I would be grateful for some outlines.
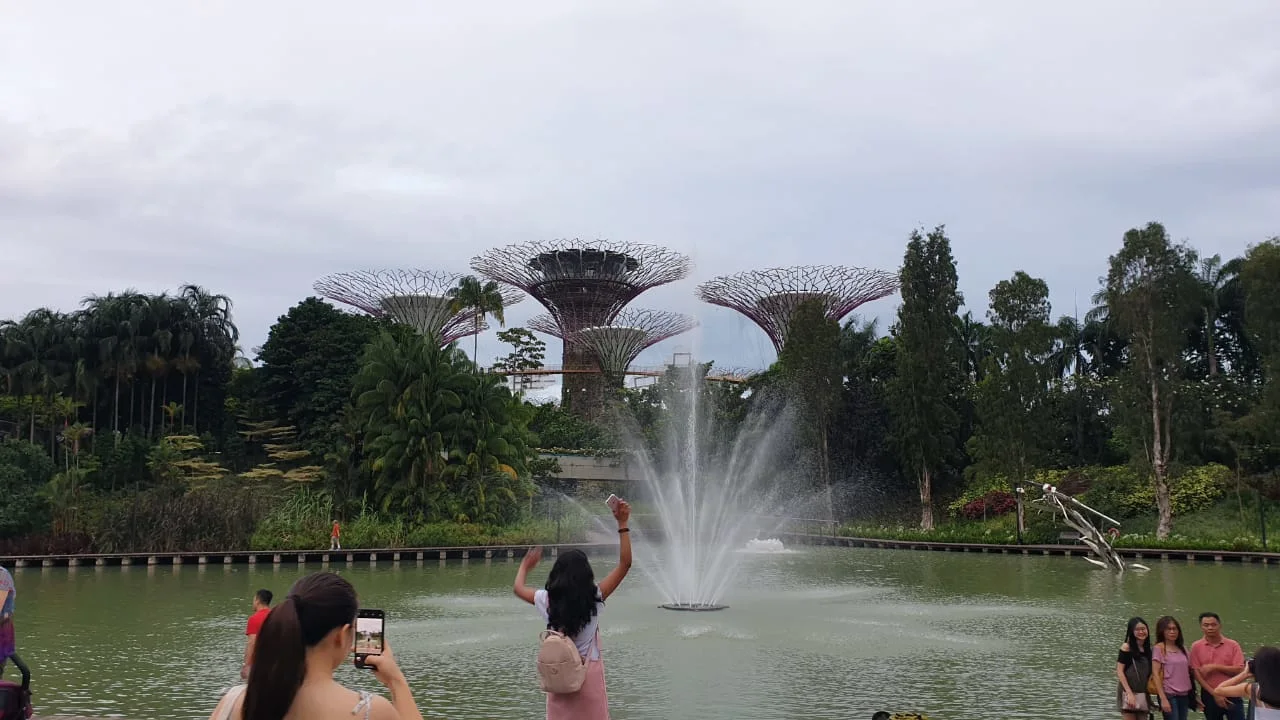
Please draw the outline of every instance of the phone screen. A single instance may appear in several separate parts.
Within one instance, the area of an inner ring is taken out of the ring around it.
[[[384,643],[384,618],[381,614],[377,616],[359,616],[356,620],[355,646],[354,652],[357,657],[382,655]]]

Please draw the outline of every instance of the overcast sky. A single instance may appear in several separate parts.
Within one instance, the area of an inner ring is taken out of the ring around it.
[[[697,267],[691,279],[641,295],[636,304],[698,314],[700,332],[660,344],[641,360],[653,363],[696,344],[700,356],[728,366],[765,367],[774,355],[764,333],[730,311],[696,303],[694,285],[717,274],[804,262],[897,268],[911,228],[947,224],[968,305],[982,316],[989,287],[1020,268],[1049,281],[1056,314],[1082,313],[1125,229],[1155,219],[1206,253],[1234,254],[1280,231],[1280,7],[1276,0],[1028,2],[1024,0],[602,2],[598,0],[456,3],[417,0],[331,1],[0,1],[0,318],[43,305],[69,311],[86,295],[132,287],[155,292],[194,282],[232,297],[246,352],[261,344],[271,323],[330,271],[410,265],[461,271],[481,248],[532,239],[597,236],[669,246],[691,254]],[[898,301],[888,298],[865,308],[887,327]],[[542,308],[529,301],[510,309],[509,324],[518,324]],[[480,340],[482,361],[506,351],[490,332]]]

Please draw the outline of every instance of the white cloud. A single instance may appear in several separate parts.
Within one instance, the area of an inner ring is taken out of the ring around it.
[[[704,323],[696,343],[704,355],[729,366],[765,364],[773,355],[762,335],[731,312],[695,303],[692,286],[711,275],[779,264],[826,261],[896,268],[910,228],[948,223],[967,299],[981,311],[988,287],[1020,268],[1048,279],[1059,312],[1086,301],[1125,229],[1157,218],[1207,251],[1231,254],[1277,231],[1274,208],[1280,207],[1280,53],[1280,8],[1268,0],[1237,0],[1205,13],[1203,3],[1146,0],[1124,3],[931,2],[891,3],[642,2],[618,5],[572,0],[466,6],[387,0],[372,11],[334,2],[162,4],[135,1],[79,6],[74,14],[39,2],[6,6],[0,28],[0,229],[6,278],[0,317],[37,305],[72,306],[84,295],[132,286],[151,291],[196,281],[233,297],[247,347],[260,344],[269,325],[326,273],[358,267],[410,265],[462,271],[480,248],[528,239],[593,235],[673,246],[695,257],[695,278],[642,296],[638,303],[697,313]],[[490,331],[481,342],[481,360],[505,353]],[[511,309],[516,325],[540,309],[530,301]],[[660,363],[679,339],[648,352],[641,362]],[[894,303],[882,300],[867,311],[888,318]]]

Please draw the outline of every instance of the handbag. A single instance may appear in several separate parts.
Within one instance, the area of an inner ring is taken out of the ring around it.
[[[1146,689],[1142,688],[1134,688],[1133,694],[1134,699],[1131,704],[1126,697],[1122,697],[1121,709],[1125,711],[1149,711],[1149,704]],[[1131,659],[1131,664],[1134,670],[1136,676],[1139,674],[1138,667],[1135,659]]]
[[[1163,682],[1163,663],[1161,663],[1158,673],[1154,666],[1147,682],[1146,691],[1148,695],[1158,695],[1160,686],[1158,681]]]
[[[1134,702],[1130,704],[1126,698],[1122,703],[1122,710],[1127,711],[1149,711],[1148,697],[1146,693],[1140,691],[1134,693]]]

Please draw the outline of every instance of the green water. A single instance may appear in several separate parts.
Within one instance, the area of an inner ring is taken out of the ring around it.
[[[1226,632],[1251,652],[1258,644],[1280,640],[1274,620],[1280,573],[1268,567],[1156,561],[1150,573],[1117,578],[1076,558],[1059,558],[803,547],[791,554],[748,556],[724,612],[692,614],[659,610],[660,597],[638,567],[608,604],[601,624],[613,718],[624,720],[679,718],[867,718],[877,709],[927,711],[934,719],[1111,718],[1114,714],[1114,658],[1128,616],[1141,613],[1150,622],[1168,611],[1194,627],[1196,613],[1209,608],[1222,614]],[[283,595],[300,571],[287,563],[281,567],[245,566],[22,569],[14,572],[19,594],[16,619],[20,652],[34,668],[37,712],[148,718],[207,718],[222,690],[236,681],[251,593],[262,586]],[[533,610],[510,594],[515,564],[503,560],[332,566],[355,582],[365,605],[387,610],[389,636],[427,718],[539,718],[543,703],[531,666],[540,624]],[[342,682],[372,688],[369,676],[344,667]],[[612,558],[595,559],[598,576]],[[550,564],[544,563],[533,580],[541,583]]]

